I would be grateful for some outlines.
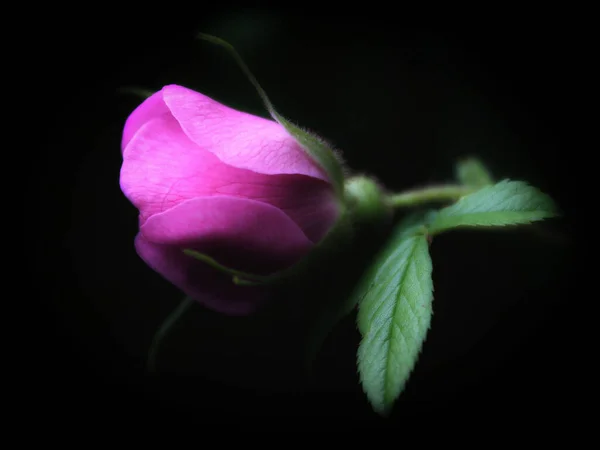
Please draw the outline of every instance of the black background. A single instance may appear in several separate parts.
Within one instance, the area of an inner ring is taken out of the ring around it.
[[[118,89],[131,86],[155,90],[172,83],[190,87],[240,109],[264,115],[260,99],[225,52],[193,38],[197,31],[215,34],[234,44],[281,113],[333,142],[351,168],[374,175],[390,189],[397,191],[433,182],[452,181],[455,160],[474,153],[483,159],[497,178],[525,179],[556,198],[566,217],[547,224],[542,231],[456,232],[437,237],[431,248],[434,270],[435,301],[432,327],[415,371],[387,424],[395,425],[406,416],[429,417],[436,412],[461,409],[518,416],[543,413],[563,414],[580,364],[572,351],[584,339],[572,305],[579,298],[573,284],[575,243],[573,169],[581,154],[570,142],[578,70],[569,18],[556,16],[535,19],[518,14],[477,13],[477,21],[464,16],[425,25],[393,14],[315,14],[233,8],[187,12],[166,10],[92,11],[48,28],[36,46],[43,103],[49,107],[43,123],[50,125],[41,154],[41,175],[33,185],[45,200],[36,209],[46,226],[35,227],[33,241],[46,250],[29,259],[42,280],[31,289],[40,289],[43,306],[33,315],[31,327],[43,331],[27,358],[34,361],[39,405],[59,405],[74,418],[103,413],[107,422],[143,417],[162,420],[202,416],[203,423],[261,424],[260,430],[300,423],[306,430],[327,427],[336,420],[359,421],[364,425],[385,423],[371,411],[356,376],[355,354],[359,338],[351,315],[328,338],[319,356],[314,377],[306,379],[301,376],[298,331],[292,316],[268,321],[224,317],[198,307],[185,316],[163,345],[157,376],[144,374],[145,355],[156,329],[181,298],[179,292],[144,265],[133,249],[138,215],[119,190],[120,136],[125,118],[141,100]]]

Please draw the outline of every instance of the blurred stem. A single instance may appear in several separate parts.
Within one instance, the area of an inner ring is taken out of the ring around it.
[[[147,368],[149,372],[154,372],[156,368],[156,357],[161,343],[164,338],[172,327],[178,320],[195,302],[194,300],[186,296],[183,301],[178,306],[165,320],[159,328],[154,336],[153,341],[148,353],[147,364]]]
[[[457,200],[463,196],[474,192],[478,188],[460,185],[450,184],[448,185],[442,185],[426,187],[421,189],[415,189],[387,196],[386,201],[388,205],[394,208],[410,207],[432,202],[452,202]]]

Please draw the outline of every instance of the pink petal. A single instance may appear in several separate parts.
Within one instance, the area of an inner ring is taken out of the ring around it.
[[[313,244],[296,224],[282,211],[268,204],[252,200],[221,196],[197,198],[185,201],[171,209],[148,218],[140,230],[145,239],[153,243],[174,246],[181,248],[203,249],[220,262],[232,268],[259,273],[269,273],[288,267],[296,262],[312,248]]]
[[[312,242],[317,243],[321,241],[337,220],[340,212],[340,205],[329,185],[325,187],[314,184],[310,185],[307,178],[298,181],[294,187],[294,197],[289,196],[270,200],[269,203],[280,208],[302,229],[305,234]],[[307,182],[303,187],[301,181]]]
[[[180,289],[187,295],[210,309],[226,314],[237,315],[244,315],[254,312],[267,299],[263,288],[237,286],[232,283],[231,278],[184,254],[176,247],[151,243],[138,233],[135,240],[135,245],[137,253],[151,268]]]
[[[124,150],[137,131],[146,123],[152,119],[162,116],[166,114],[171,114],[163,99],[163,95],[160,90],[149,97],[136,108],[130,115],[126,121],[122,137],[121,149]]]
[[[305,175],[328,181],[327,177],[323,171],[302,149],[283,127],[276,122],[232,109],[204,95],[177,85],[168,85],[162,89],[164,101],[189,138],[202,148],[214,154],[222,161],[231,166],[266,174],[294,174]]]
[[[170,114],[148,120],[137,132],[124,150],[120,182],[123,192],[140,211],[141,223],[154,214],[161,213],[189,199],[219,195],[259,200],[283,210],[293,219],[313,242],[319,241],[334,223],[338,214],[338,204],[330,185],[322,180],[299,175],[266,175],[226,165],[213,154],[198,147],[183,132],[177,121]]]

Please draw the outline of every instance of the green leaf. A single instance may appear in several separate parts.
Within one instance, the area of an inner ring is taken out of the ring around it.
[[[323,169],[328,176],[339,198],[342,198],[344,194],[344,177],[343,166],[338,155],[324,140],[313,134],[297,126],[281,115],[276,111],[266,93],[260,85],[243,60],[232,45],[220,38],[202,33],[199,33],[198,38],[215,44],[225,49],[234,59],[256,90],[272,118],[284,127],[309,156]]]
[[[464,185],[472,187],[482,187],[488,185],[493,184],[493,179],[490,173],[486,168],[481,161],[475,158],[469,158],[458,162],[456,166],[455,173],[456,178]]]
[[[433,298],[432,267],[425,230],[421,222],[412,217],[400,224],[384,249],[379,255],[361,281],[356,294],[360,297],[357,321],[359,329],[363,337],[357,353],[358,370],[363,388],[374,410],[381,415],[387,415],[402,391],[414,366],[430,325]]]
[[[552,199],[546,194],[522,181],[504,180],[496,184],[485,187],[473,193],[459,199],[456,203],[441,210],[429,226],[429,232],[433,235],[449,229],[460,227],[499,226],[525,224],[557,216],[557,209]]]

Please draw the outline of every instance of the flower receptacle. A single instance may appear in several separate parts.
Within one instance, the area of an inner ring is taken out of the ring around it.
[[[385,222],[392,217],[393,210],[385,200],[385,196],[383,190],[376,181],[366,176],[361,175],[348,178],[345,182],[344,187],[346,203],[354,223],[358,225],[376,225],[380,223]]]

